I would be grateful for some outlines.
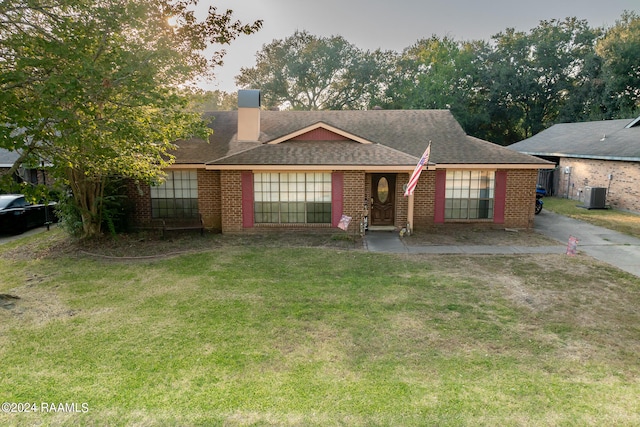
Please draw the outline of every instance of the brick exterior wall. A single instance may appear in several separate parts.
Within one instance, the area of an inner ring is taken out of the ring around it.
[[[435,171],[422,171],[419,181],[414,192],[414,218],[413,225],[414,229],[426,228],[434,226],[435,204],[435,188],[436,178]],[[410,174],[398,175],[403,178],[403,184],[408,183]],[[402,200],[407,200],[403,196]]]
[[[225,170],[220,172],[221,204],[221,230],[225,233],[237,233],[243,231],[242,212],[242,182],[241,171],[229,171]]]
[[[242,178],[241,171],[207,171],[202,169],[198,171],[198,200],[199,210],[207,228],[227,233],[249,232],[264,228],[243,228],[242,193]],[[507,180],[504,224],[495,224],[491,222],[473,222],[489,226],[511,228],[532,228],[534,219],[534,205],[537,170],[508,170]],[[371,192],[371,175],[362,171],[344,171],[343,213],[352,217],[348,233],[356,233],[364,214],[364,204],[365,198],[370,204]],[[419,230],[435,226],[434,222],[435,202],[435,171],[423,171],[418,185],[414,193],[414,229]],[[151,202],[149,186],[129,182],[128,187],[128,194],[134,206],[133,215],[135,224],[143,224],[151,222]],[[408,200],[403,194],[403,187],[409,180],[410,173],[397,174],[395,191],[396,201],[395,225],[398,230],[407,224]],[[269,227],[291,229],[291,226]]]
[[[408,181],[410,174],[399,174],[396,175],[395,187],[395,201],[396,207],[394,224],[397,229],[401,229],[406,227],[408,219],[408,198],[404,197],[403,187]],[[414,192],[414,216],[415,214],[415,190]],[[420,178],[422,179],[422,174]]]
[[[248,229],[243,227],[242,220],[242,184],[240,171],[220,171],[221,205],[221,229],[223,233],[254,232],[258,230],[285,229],[289,230],[297,228],[305,229],[312,228],[328,228],[324,225],[316,226],[301,225],[263,226]],[[353,217],[347,232],[356,233],[363,216],[365,185],[365,171],[346,171],[342,173],[344,178],[343,201],[343,214]]]
[[[201,168],[198,172],[198,208],[206,228],[218,231],[222,231],[221,186],[221,175],[220,171],[208,171]]]
[[[131,215],[132,215],[133,224],[138,225],[142,225],[150,223],[152,219],[151,206],[150,186],[146,184],[138,184],[132,181],[127,181],[127,195],[133,207]]]
[[[504,221],[500,226],[506,228],[514,228],[529,229],[533,227],[535,214],[535,193],[538,174],[538,170],[507,170],[507,182]]]
[[[607,188],[606,204],[614,208],[640,213],[640,162],[630,162],[584,159],[561,158],[560,163],[557,196],[566,197],[584,202],[584,192],[586,186]],[[564,173],[566,167],[571,167],[571,174]],[[612,175],[611,181],[608,176]]]
[[[534,226],[535,191],[538,174],[537,170],[507,170],[506,200],[505,205],[504,223],[498,224],[487,221],[471,221],[470,223],[480,226],[504,228],[511,228],[528,229]],[[414,193],[414,229],[417,230],[434,227],[435,203],[436,171],[422,171],[418,185]],[[398,212],[402,212],[407,209],[407,199],[402,196],[402,186],[409,181],[409,174],[398,174],[398,185],[400,189],[400,195],[398,201]],[[445,225],[440,224],[437,226],[448,226],[445,219]],[[398,225],[404,226],[401,221]],[[458,222],[448,224],[461,224]]]
[[[364,207],[366,183],[366,175],[364,171],[344,171],[343,174],[344,179],[343,202],[343,214],[353,217],[347,232],[351,233],[357,232],[364,215]]]

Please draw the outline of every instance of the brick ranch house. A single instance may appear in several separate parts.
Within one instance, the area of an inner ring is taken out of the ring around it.
[[[606,188],[606,204],[615,208],[640,213],[640,118],[557,124],[527,139],[509,146],[510,149],[552,161],[558,166],[551,181],[554,195],[578,200],[587,204],[588,187]]]
[[[418,229],[453,223],[481,224],[492,227],[528,229],[533,226],[535,192],[538,169],[553,167],[550,162],[505,148],[467,135],[448,110],[292,111],[265,111],[260,109],[260,93],[256,89],[238,93],[238,110],[207,113],[214,131],[208,142],[200,140],[178,141],[174,164],[167,171],[167,180],[159,186],[130,185],[130,196],[134,201],[134,219],[139,225],[163,217],[202,215],[205,227],[227,233],[248,232],[267,229],[336,229],[342,214],[353,217],[348,231],[354,231],[366,215],[370,229],[399,229],[408,226]],[[408,197],[403,197],[403,189],[430,140],[432,144],[430,162],[424,168],[414,194]]]

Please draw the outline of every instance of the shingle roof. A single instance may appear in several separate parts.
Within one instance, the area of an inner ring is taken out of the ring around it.
[[[484,141],[468,136],[448,110],[372,110],[368,111],[260,111],[261,134],[258,142],[239,142],[236,137],[238,116],[237,111],[211,112],[205,116],[213,119],[210,126],[214,131],[208,143],[196,140],[178,141],[179,149],[175,152],[177,164],[204,163],[215,165],[378,165],[414,166],[431,140],[432,144],[430,163],[447,164],[546,164],[542,160]],[[354,141],[288,141],[275,144],[266,144],[320,123],[326,125],[372,143],[364,144]]]
[[[254,149],[209,163],[210,164],[241,165],[322,165],[327,164],[339,166],[355,165],[378,166],[398,166],[415,165],[416,161],[415,157],[390,148],[380,144],[363,144],[351,141],[288,141],[273,145],[264,144]]]
[[[7,168],[11,167],[20,156],[19,155],[19,154],[14,151],[9,151],[5,149],[0,149],[0,167],[7,167]]]
[[[507,148],[520,152],[533,155],[555,157],[573,157],[612,160],[633,161],[640,161],[640,126],[632,119],[598,121],[578,123],[557,124],[527,139],[511,145]],[[636,126],[626,127],[634,122]]]

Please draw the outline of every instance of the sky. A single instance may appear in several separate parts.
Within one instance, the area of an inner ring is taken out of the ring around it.
[[[592,27],[613,26],[625,10],[640,13],[640,0],[319,0],[200,0],[199,8],[205,12],[211,4],[220,12],[229,9],[234,11],[234,17],[245,23],[263,19],[263,29],[252,35],[244,35],[224,47],[228,53],[224,58],[224,65],[215,69],[216,78],[213,82],[201,83],[201,87],[208,90],[236,91],[235,76],[239,74],[241,67],[253,67],[255,63],[255,54],[272,41],[287,38],[297,30],[305,30],[316,36],[323,37],[339,35],[358,48],[368,50],[382,49],[400,52],[422,38],[449,36],[456,40],[490,40],[492,36],[509,28],[528,32],[543,20],[563,19],[570,17],[587,20]]]

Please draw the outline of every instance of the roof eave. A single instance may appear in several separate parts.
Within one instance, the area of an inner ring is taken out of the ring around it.
[[[172,164],[164,168],[167,169],[205,169],[206,164],[202,163],[172,163]]]
[[[282,171],[305,170],[334,170],[338,171],[357,170],[389,172],[412,172],[416,166],[408,165],[341,165],[327,164],[303,165],[279,164],[266,165],[262,164],[228,165],[209,164],[205,166],[207,170],[277,170]]]
[[[485,170],[512,169],[525,169],[529,170],[548,169],[553,169],[557,166],[551,162],[547,162],[543,163],[513,163],[515,164],[503,163],[496,164],[486,163],[483,164],[479,163],[476,164],[472,163],[453,163],[449,164],[441,163],[437,163],[436,169],[466,169],[470,170],[474,169],[477,170],[481,169]]]
[[[640,162],[640,157],[611,156],[590,154],[573,154],[569,153],[547,152],[529,152],[519,151],[522,153],[531,155],[536,156],[553,157],[574,158],[586,159],[601,160],[617,161],[634,162]]]

